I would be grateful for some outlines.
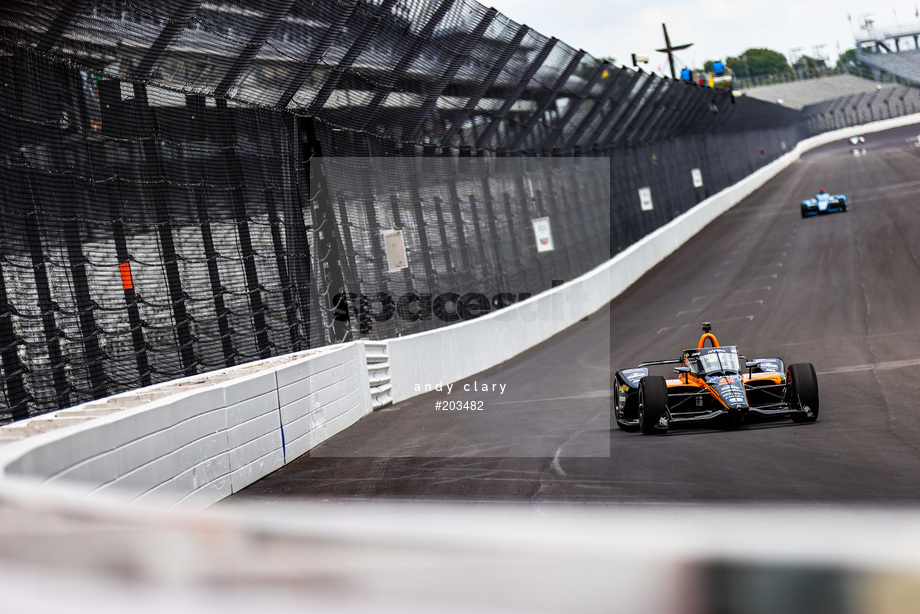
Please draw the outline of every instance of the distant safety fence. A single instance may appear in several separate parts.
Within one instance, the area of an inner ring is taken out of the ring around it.
[[[804,127],[809,134],[818,134],[828,131],[920,112],[920,90],[914,87],[899,85],[870,92],[851,95],[807,106],[802,109]]]

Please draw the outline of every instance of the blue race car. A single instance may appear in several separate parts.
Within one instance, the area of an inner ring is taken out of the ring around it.
[[[822,187],[814,198],[803,200],[801,204],[801,214],[802,218],[829,213],[847,211],[847,196],[840,194],[836,195],[826,194]]]

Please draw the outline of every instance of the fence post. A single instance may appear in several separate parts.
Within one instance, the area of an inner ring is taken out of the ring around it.
[[[314,116],[325,104],[338,85],[345,72],[354,62],[367,45],[379,27],[383,22],[385,17],[396,3],[397,0],[383,0],[374,13],[373,18],[369,19],[346,53],[329,75],[323,85],[310,104],[307,110],[309,116]],[[283,95],[281,100],[287,97],[291,88]],[[296,90],[290,93],[291,98]]]
[[[306,58],[299,62],[300,66],[296,74],[290,81],[274,106],[277,109],[285,109],[310,75],[316,66],[336,40],[360,3],[359,0],[343,0],[332,4],[338,9],[332,21],[323,29],[319,39]]]
[[[558,76],[552,87],[548,90],[543,101],[533,113],[525,121],[521,129],[512,141],[509,147],[510,151],[518,149],[536,124],[542,117],[551,104],[555,102],[558,92],[567,84],[568,80],[579,65],[581,60],[587,53],[583,50],[579,50],[571,59],[565,69]]]
[[[231,182],[240,181],[240,186],[230,186],[231,207],[235,221],[247,287],[247,294],[259,356],[264,359],[272,356],[272,351],[265,314],[266,307],[263,301],[256,263],[256,252],[253,246],[245,199],[242,192],[245,178],[237,147],[237,135],[231,112],[225,99],[217,99],[217,107],[218,113],[217,122],[223,154],[223,163],[227,171]]]
[[[453,79],[459,69],[469,56],[472,50],[485,33],[497,13],[496,9],[490,8],[477,24],[473,30],[463,36],[462,41],[457,44],[456,52],[447,68],[439,78],[428,90],[425,94],[425,100],[415,115],[415,123],[404,134],[404,138],[409,141],[414,140],[428,116],[435,107],[438,99]]]
[[[550,151],[553,147],[567,125],[578,111],[604,73],[609,71],[610,66],[609,62],[604,61],[597,66],[586,83],[578,94],[574,98],[570,98],[567,110],[562,118],[556,121],[549,134],[542,144],[541,149],[544,151]]]
[[[183,290],[178,264],[178,257],[172,232],[172,220],[168,209],[169,198],[165,186],[165,175],[159,151],[159,132],[153,112],[149,104],[146,85],[139,83],[134,83],[135,100],[141,120],[141,130],[148,138],[144,138],[143,147],[146,161],[153,169],[160,180],[153,185],[154,213],[167,282],[167,288],[175,324],[182,370],[187,377],[197,373],[197,360],[195,356],[191,331],[191,320],[186,309],[186,296]]]
[[[473,112],[480,101],[518,49],[523,39],[530,29],[525,25],[520,25],[510,43],[509,42],[501,56],[497,58],[477,88],[470,96],[463,110],[459,112],[441,138],[441,146],[449,146],[452,138],[456,135]]]
[[[247,44],[228,70],[214,91],[214,96],[219,98],[224,97],[232,86],[240,77],[290,10],[296,0],[274,0],[273,2],[262,4],[263,8],[270,11],[267,16],[258,26]]]
[[[563,150],[570,150],[577,146],[578,143],[588,127],[602,109],[606,102],[612,98],[615,90],[618,85],[622,85],[628,74],[627,70],[618,70],[615,76],[613,76],[595,101],[594,104],[581,120],[563,146]]]
[[[530,64],[513,91],[506,98],[500,110],[494,115],[492,120],[476,141],[476,149],[484,149],[488,146],[489,142],[501,123],[505,118],[512,107],[520,98],[526,88],[536,73],[546,60],[552,50],[559,41],[553,36],[544,45],[539,53]]]
[[[396,83],[403,78],[419,54],[425,44],[429,43],[433,32],[457,0],[442,0],[438,6],[418,33],[414,35],[412,42],[408,49],[402,56],[394,68],[383,75],[376,86],[374,96],[362,112],[362,117],[357,117],[355,129],[362,130],[375,120],[379,107],[388,97],[393,90]]]
[[[343,319],[335,317],[336,313],[347,316],[349,308],[346,296],[347,287],[341,253],[341,237],[335,214],[332,195],[322,165],[323,152],[321,142],[318,140],[313,118],[300,118],[300,130],[304,137],[302,144],[304,159],[308,165],[307,189],[309,200],[312,204],[312,211],[314,240],[320,260],[320,266],[318,295],[325,298],[325,305],[319,306],[324,316],[324,335],[326,344],[343,343],[350,332],[347,317]]]
[[[0,358],[2,369],[2,380],[5,385],[6,398],[13,421],[27,418],[29,414],[28,405],[29,398],[25,388],[24,375],[24,367],[19,358],[18,348],[23,342],[15,333],[12,319],[13,309],[9,302],[2,267],[2,259],[0,259]]]

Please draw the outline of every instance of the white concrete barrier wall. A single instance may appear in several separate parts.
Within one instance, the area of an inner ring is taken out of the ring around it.
[[[112,407],[137,404],[136,395],[154,400],[95,419],[0,446],[0,465],[4,475],[63,485],[80,492],[127,495],[135,500],[204,507],[246,487],[372,411],[363,343],[355,342],[300,355],[296,354],[164,384],[66,410],[68,417],[95,411],[103,404]],[[28,420],[13,427],[29,429]]]
[[[393,400],[399,402],[416,395],[426,384],[451,383],[492,367],[553,336],[609,302],[716,218],[738,203],[794,162],[806,151],[844,138],[919,123],[920,114],[907,116],[829,132],[800,142],[792,151],[701,203],[585,275],[522,302],[475,319],[435,330],[388,341]]]

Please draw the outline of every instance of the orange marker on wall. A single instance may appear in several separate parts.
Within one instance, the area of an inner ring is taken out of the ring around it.
[[[133,290],[133,283],[131,271],[130,264],[129,262],[124,262],[119,265],[121,276],[122,285],[124,290]]]

